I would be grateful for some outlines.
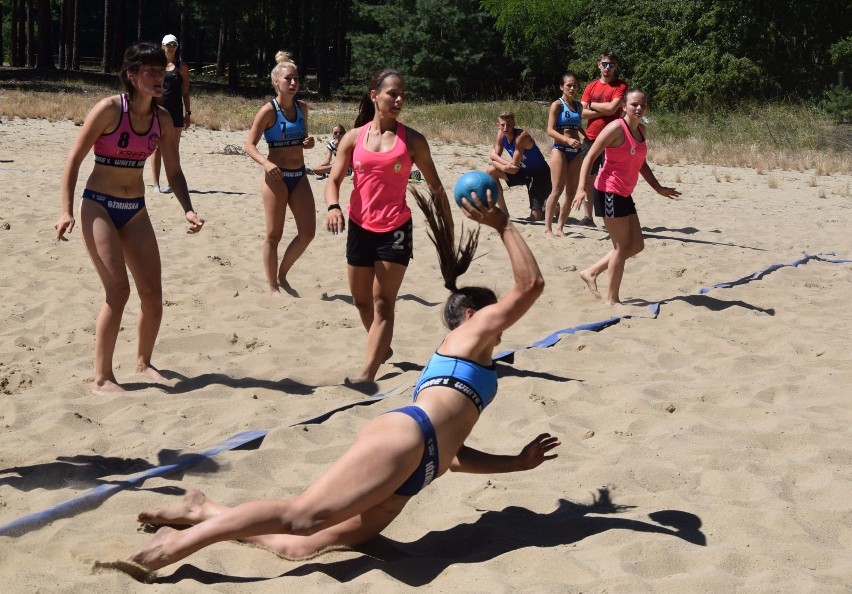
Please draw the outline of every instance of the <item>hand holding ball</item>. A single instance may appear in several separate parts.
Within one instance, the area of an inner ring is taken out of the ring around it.
[[[492,195],[490,205],[496,205],[498,194],[498,186],[496,180],[484,172],[475,170],[464,174],[459,178],[454,187],[454,198],[458,205],[462,208],[462,200],[466,198],[472,207],[476,208],[476,203],[470,194],[475,193],[477,197],[482,204],[489,204],[489,199],[486,190],[490,190]]]

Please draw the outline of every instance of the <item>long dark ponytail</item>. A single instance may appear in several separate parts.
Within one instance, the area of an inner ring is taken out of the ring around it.
[[[427,233],[437,252],[441,271],[445,286],[452,292],[445,305],[443,316],[444,322],[449,329],[453,329],[463,322],[466,309],[478,310],[497,301],[495,293],[490,289],[483,287],[457,287],[458,278],[467,271],[473,259],[478,246],[479,228],[474,231],[463,229],[457,246],[453,244],[453,229],[447,226],[447,221],[451,219],[438,209],[443,209],[444,201],[437,200],[431,190],[428,198],[414,188],[409,188],[418,206],[425,216],[428,226]]]

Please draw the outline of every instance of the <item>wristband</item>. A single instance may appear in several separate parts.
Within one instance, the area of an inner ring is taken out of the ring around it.
[[[190,111],[186,111],[185,114],[185,116],[191,116],[192,112]]]
[[[339,204],[333,204],[328,206],[328,210],[329,212],[336,209],[339,210],[341,210],[341,208]]]

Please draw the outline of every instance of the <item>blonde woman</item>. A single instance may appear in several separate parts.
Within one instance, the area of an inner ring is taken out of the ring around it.
[[[287,280],[287,274],[315,236],[316,225],[314,197],[306,176],[304,148],[313,148],[316,139],[308,133],[308,107],[303,101],[295,99],[300,81],[297,67],[289,53],[281,51],[276,54],[276,64],[271,73],[271,80],[277,96],[261,107],[255,117],[244,147],[247,154],[264,169],[261,187],[266,226],[262,257],[270,295],[279,295],[282,288],[291,295],[298,296]],[[296,226],[296,235],[288,245],[280,262],[278,260],[278,246],[282,237],[287,207],[292,213]],[[259,152],[257,145],[262,136],[269,149],[266,157]]]

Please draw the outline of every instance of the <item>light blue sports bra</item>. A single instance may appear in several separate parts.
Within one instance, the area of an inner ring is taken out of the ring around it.
[[[305,119],[297,101],[295,102],[296,116],[295,122],[287,119],[283,111],[275,98],[270,101],[272,103],[276,116],[276,121],[268,128],[264,131],[263,136],[265,140],[270,148],[275,148],[297,146],[301,145],[306,137]]]
[[[497,391],[497,377],[495,363],[487,367],[468,359],[447,356],[435,352],[423,370],[413,392],[413,400],[416,401],[418,395],[421,390],[434,386],[445,386],[455,389],[470,399],[480,413],[491,403]]]
[[[576,111],[572,111],[566,102],[561,97],[559,100],[562,105],[562,110],[556,120],[556,129],[560,130],[568,128],[571,129],[578,129],[581,123],[581,113],[580,104],[575,101],[575,106],[579,109]]]

